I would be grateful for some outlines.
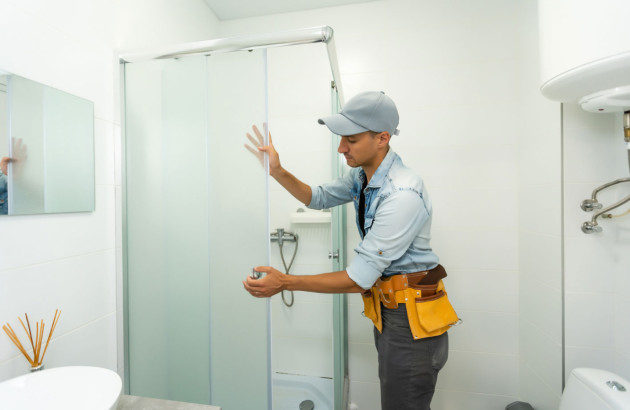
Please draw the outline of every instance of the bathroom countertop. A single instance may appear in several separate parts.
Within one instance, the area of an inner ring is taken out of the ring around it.
[[[166,400],[142,397],[126,395],[122,395],[119,400],[117,410],[219,410],[222,408],[214,406],[189,403]]]

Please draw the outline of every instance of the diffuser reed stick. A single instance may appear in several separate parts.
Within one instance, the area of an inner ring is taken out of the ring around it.
[[[5,324],[2,328],[11,340],[34,368],[42,365],[44,356],[47,350],[50,341],[59,319],[61,312],[60,310],[56,309],[52,325],[50,329],[46,343],[42,353],[42,344],[44,337],[44,330],[45,326],[43,320],[35,323],[35,339],[33,339],[33,334],[28,316],[26,313],[26,326],[20,317],[17,318],[20,322],[29,339],[33,354],[32,359],[20,341],[10,324]]]

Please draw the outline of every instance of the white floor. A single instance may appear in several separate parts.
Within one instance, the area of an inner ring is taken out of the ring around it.
[[[329,378],[325,378],[310,376],[276,373],[273,376],[272,392],[273,396],[273,410],[298,410],[311,409],[305,403],[303,409],[300,408],[300,404],[308,400],[312,401],[314,405],[312,410],[333,410],[333,380]]]

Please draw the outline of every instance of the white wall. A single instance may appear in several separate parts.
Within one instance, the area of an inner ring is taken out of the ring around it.
[[[562,351],[562,299],[562,156],[560,104],[545,99],[538,89],[540,83],[539,70],[538,34],[536,5],[531,3],[521,10],[521,40],[523,44],[523,58],[519,74],[523,104],[513,131],[518,134],[519,180],[519,251],[519,397],[538,410],[554,410],[558,408],[562,389],[563,356]]]
[[[562,373],[558,375],[554,358],[558,356],[556,314],[545,315],[545,311],[555,312],[558,305],[549,303],[550,291],[540,292],[538,288],[536,305],[530,307],[528,319],[538,318],[542,325],[536,331],[540,343],[542,333],[547,336],[544,344],[538,343],[547,356],[539,355],[529,368],[529,382],[538,381],[538,389],[530,389],[530,396],[541,398],[540,391],[549,393],[550,387],[557,396],[559,379],[564,376],[565,380],[575,367],[594,367],[613,371],[627,378],[630,373],[630,363],[627,347],[628,334],[627,317],[630,313],[628,267],[630,263],[628,249],[630,221],[628,217],[598,220],[603,232],[585,235],[580,228],[583,222],[590,221],[593,215],[580,210],[580,202],[589,198],[596,187],[616,179],[628,176],[628,156],[624,142],[621,114],[588,113],[579,108],[577,101],[582,96],[576,85],[557,87],[556,99],[562,100],[562,219],[557,218],[557,191],[541,192],[530,207],[542,201],[546,208],[539,210],[537,219],[529,222],[551,223],[553,235],[529,249],[539,251],[546,257],[557,247],[557,223],[561,222],[563,313],[563,365]],[[541,82],[593,61],[628,51],[627,34],[623,29],[629,3],[619,0],[608,0],[595,4],[583,1],[568,2],[539,0]],[[625,85],[620,76],[591,72],[591,79],[578,87],[584,95],[598,90],[612,87]],[[627,183],[599,193],[598,198],[605,207],[628,195],[630,191]],[[543,151],[557,151],[556,139],[549,139]],[[629,206],[622,206],[612,214],[623,213]],[[552,409],[552,400],[544,400],[547,408]],[[551,170],[552,181],[558,172]],[[553,371],[549,371],[549,364],[554,362]],[[556,291],[556,283],[548,282],[552,287]],[[522,293],[529,291],[523,287]]]
[[[582,200],[590,198],[593,190],[603,184],[619,178],[627,178],[629,171],[628,157],[623,137],[622,114],[601,114],[584,112],[577,104],[563,104],[564,154],[564,207],[565,277],[566,364],[565,369],[566,377],[574,367],[595,367],[613,371],[625,378],[630,378],[630,355],[627,348],[629,332],[627,324],[630,313],[630,278],[628,266],[630,266],[630,216],[610,219],[597,218],[598,223],[603,229],[601,233],[583,234],[580,228],[583,222],[592,220],[592,213],[583,212],[580,207]],[[596,198],[606,207],[630,194],[630,183],[624,183],[599,193]],[[611,212],[619,215],[629,209],[627,204]]]
[[[121,335],[121,301],[117,299],[117,275],[120,271],[121,242],[120,237],[120,131],[118,91],[118,48],[148,47],[167,42],[192,41],[216,37],[218,21],[201,0],[113,2],[105,0],[80,1],[76,0],[38,0],[22,1],[0,0],[0,68],[93,101],[95,109],[96,211],[91,213],[2,217],[0,223],[3,241],[0,251],[0,323],[10,323],[25,342],[17,317],[28,313],[30,320],[43,319],[49,327],[56,307],[63,311],[45,358],[45,364],[51,367],[66,365],[94,365],[122,371]],[[0,381],[28,372],[27,362],[3,332],[0,336]]]
[[[494,1],[469,2],[452,0],[444,2],[389,0],[349,6],[221,23],[221,36],[329,25],[334,28],[343,86],[347,98],[361,91],[373,89],[385,91],[397,102],[401,116],[401,135],[391,142],[406,163],[423,175],[434,202],[433,246],[449,272],[446,284],[453,302],[465,324],[451,331],[451,347],[449,363],[441,375],[434,405],[435,409],[502,409],[518,397],[518,243],[517,134],[514,130],[522,104],[519,94],[520,50],[518,29],[521,7],[516,2]],[[363,410],[379,408],[378,377],[371,322],[361,316],[361,299],[355,294],[349,298],[351,400]],[[303,156],[309,145],[299,147],[277,146],[282,156],[302,155],[291,163],[290,171],[314,184],[311,168],[318,160]],[[349,250],[353,249],[358,240],[353,215],[349,212]],[[311,98],[305,93],[294,100]],[[313,323],[312,327],[326,325],[322,322]]]
[[[530,6],[515,1],[483,0],[478,1],[450,0],[441,2],[392,0],[291,14],[219,23],[200,0],[173,2],[45,1],[0,0],[0,68],[94,101],[96,116],[96,213],[37,216],[3,217],[0,221],[3,243],[0,253],[0,322],[17,326],[18,314],[50,321],[55,308],[64,310],[46,359],[48,366],[86,364],[120,369],[122,352],[117,345],[116,331],[122,303],[116,300],[116,273],[120,263],[120,166],[117,50],[199,40],[230,35],[327,25],[334,27],[343,83],[347,97],[368,89],[382,89],[395,99],[401,111],[401,135],[391,143],[409,165],[422,174],[432,195],[435,209],[433,246],[450,273],[446,282],[452,301],[466,324],[451,331],[451,357],[441,376],[435,409],[500,409],[520,397],[527,400],[543,391],[545,409],[558,399],[556,315],[548,319],[524,298],[519,307],[518,297],[536,285],[545,290],[542,301],[556,305],[558,261],[550,255],[558,249],[558,166],[554,106],[538,102],[537,97],[521,87],[530,80],[520,63],[532,58],[533,45],[519,43],[519,29],[535,22]],[[623,321],[630,312],[628,262],[628,218],[601,222],[603,233],[583,235],[578,227],[591,216],[579,210],[579,203],[599,184],[627,175],[628,170],[622,147],[620,117],[583,113],[576,106],[564,105],[564,201],[567,370],[579,365],[608,367],[630,378],[630,358],[624,348],[629,332]],[[359,297],[350,298],[350,356],[351,398],[362,410],[378,408],[378,380],[370,323],[362,317]],[[28,365],[6,337],[0,334],[0,381],[26,372]],[[519,351],[519,309],[530,312],[521,316],[521,346],[531,339],[544,351],[552,351],[550,363],[531,351]],[[296,271],[319,267],[319,248],[298,256]],[[290,163],[292,170],[309,182],[316,182],[311,159]],[[514,125],[522,122],[522,109],[532,121],[544,117],[544,122],[515,133]],[[349,249],[359,240],[349,213]],[[603,197],[609,203],[628,193],[620,188]],[[550,249],[541,261],[527,257]],[[285,146],[280,155],[305,149]],[[549,207],[534,200],[547,197]]]

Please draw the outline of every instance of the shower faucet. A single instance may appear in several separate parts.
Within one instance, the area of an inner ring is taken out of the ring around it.
[[[276,232],[272,232],[270,235],[270,241],[273,242],[278,242],[278,245],[282,247],[284,241],[293,242],[295,242],[297,238],[297,234],[292,233],[288,232],[285,232],[283,228],[277,228]]]

